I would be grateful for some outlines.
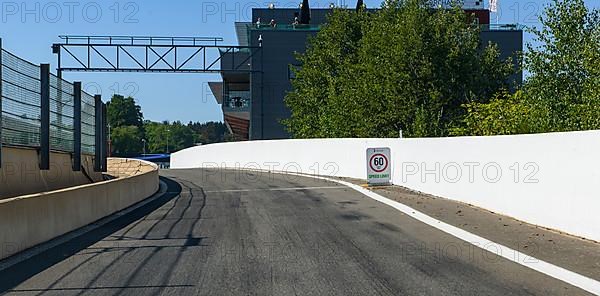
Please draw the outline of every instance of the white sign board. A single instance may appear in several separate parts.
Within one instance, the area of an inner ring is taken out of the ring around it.
[[[369,185],[387,185],[391,184],[391,152],[390,148],[368,148],[366,153],[367,169],[367,179]]]

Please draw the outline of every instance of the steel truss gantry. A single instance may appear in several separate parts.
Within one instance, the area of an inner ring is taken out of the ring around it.
[[[195,73],[260,72],[257,68],[250,65],[253,57],[260,53],[262,47],[220,45],[223,39],[219,37],[161,37],[139,36],[68,36],[64,35],[59,37],[63,42],[52,44],[52,51],[58,58],[58,72],[59,76],[65,71],[94,72],[148,72],[171,73]],[[225,55],[230,57],[227,63],[219,63]],[[241,51],[246,54],[238,55]],[[235,56],[239,56],[237,62]],[[67,56],[70,61],[65,60]]]

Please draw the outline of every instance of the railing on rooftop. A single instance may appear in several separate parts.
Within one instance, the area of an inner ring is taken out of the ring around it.
[[[485,25],[480,25],[481,30],[484,31],[516,31],[523,30],[525,26],[518,24],[483,24]]]
[[[150,36],[92,36],[70,35],[60,35],[59,38],[64,40],[65,44],[73,45],[76,44],[93,44],[104,43],[110,45],[190,45],[194,46],[206,44],[211,44],[218,45],[218,43],[223,42],[223,38],[219,37],[172,37]]]
[[[261,23],[259,24],[256,23],[252,24],[247,24],[249,30],[267,30],[290,31],[317,31],[321,29],[323,25],[305,24],[278,24],[272,25],[269,23]]]
[[[268,23],[262,23],[258,24],[247,24],[248,29],[253,30],[266,30],[289,31],[317,31],[321,29],[323,25],[301,24],[275,24],[274,26]],[[482,24],[478,26],[480,26],[481,30],[486,31],[514,31],[523,30],[525,26],[518,24]]]

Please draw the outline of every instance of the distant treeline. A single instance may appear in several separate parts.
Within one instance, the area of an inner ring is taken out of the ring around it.
[[[190,122],[186,124],[179,121],[172,121],[154,122],[145,120],[140,106],[136,104],[134,98],[114,95],[107,104],[107,116],[110,126],[111,154],[115,156],[134,156],[144,153],[168,153],[201,144],[208,144],[235,140],[228,130],[225,124],[221,122]]]

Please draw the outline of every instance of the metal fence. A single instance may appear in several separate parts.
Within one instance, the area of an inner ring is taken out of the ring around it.
[[[33,147],[40,147],[41,110],[40,89],[40,71],[39,67],[20,58],[2,49],[1,52],[2,81],[1,79],[2,93],[2,114],[1,118],[2,122],[2,143],[6,145],[13,145]]]
[[[95,109],[95,101],[94,97],[82,91],[81,104],[82,102],[81,123],[81,137],[82,153],[94,154],[95,150]]]
[[[103,105],[99,99],[81,90],[81,83],[71,83],[48,72],[48,65],[36,65],[21,58],[3,49],[0,38],[0,147],[7,146],[27,147],[39,149],[42,153],[42,159],[50,151],[72,153],[74,161],[74,169],[78,169],[75,164],[80,162],[80,154],[94,155],[100,164],[105,156],[105,137],[102,126],[106,123]]]
[[[69,152],[74,152],[74,86],[68,82],[63,80],[52,74],[50,76],[50,146],[52,150],[64,151]]]

